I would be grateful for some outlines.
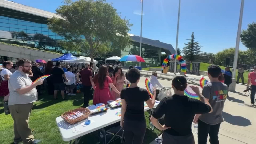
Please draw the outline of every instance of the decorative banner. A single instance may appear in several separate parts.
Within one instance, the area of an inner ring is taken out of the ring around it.
[[[186,62],[183,58],[182,56],[173,54],[171,55],[170,55],[165,59],[164,60],[162,64],[162,68],[165,67],[167,67],[168,62],[172,59],[174,59],[178,60],[181,66],[181,72],[187,73],[186,72],[186,67],[187,69],[186,64]]]
[[[204,77],[202,77],[199,82],[200,82],[200,85],[202,89],[204,86],[205,85],[208,83],[208,79],[207,81]]]
[[[195,99],[200,100],[199,96],[194,92],[190,86],[187,86],[187,87],[184,92],[184,95],[190,98],[191,98]]]
[[[149,80],[148,79],[147,77],[145,80],[145,86],[147,90],[151,97],[152,99],[153,95],[153,87]]]
[[[33,83],[35,83],[40,80],[43,80],[50,76],[51,75],[45,75],[43,76],[42,76],[36,79]]]

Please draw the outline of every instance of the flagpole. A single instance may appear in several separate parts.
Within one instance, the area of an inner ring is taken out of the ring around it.
[[[179,29],[180,13],[180,10],[181,0],[179,0],[179,5],[178,12],[178,16],[177,29],[176,38],[176,42],[175,55],[177,55],[178,43]],[[174,74],[176,74],[176,60],[175,58],[174,69]]]
[[[236,83],[236,78],[235,80],[237,65],[238,58],[239,48],[240,40],[241,30],[242,24],[243,14],[244,4],[244,0],[241,0],[240,13],[238,27],[236,41],[236,46],[234,58],[233,67],[232,81],[232,85],[231,83],[229,90],[231,91],[235,91]]]
[[[143,6],[144,0],[141,0],[142,5],[140,6],[142,6],[141,9],[141,25],[140,38],[140,56],[143,56],[141,55],[142,51],[142,47],[141,49],[142,45],[142,35],[143,21]],[[141,62],[139,62],[139,66],[141,67]]]

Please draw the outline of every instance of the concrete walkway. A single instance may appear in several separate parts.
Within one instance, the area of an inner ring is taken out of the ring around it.
[[[246,86],[237,84],[239,85],[236,85],[236,92],[229,92],[230,99],[225,102],[225,106],[223,114],[225,121],[221,125],[219,136],[220,144],[256,144],[256,108],[250,106],[250,98],[248,97],[249,93],[245,93],[243,92],[246,88]],[[170,76],[164,75],[159,76],[159,80],[161,84],[165,87],[171,87],[171,79],[173,79],[174,75],[168,75]],[[199,85],[199,80],[202,76],[187,75],[189,80],[188,81],[190,84],[195,85]],[[138,84],[142,87],[145,87],[144,82],[145,78],[150,76],[145,75],[148,72],[141,71],[142,74],[144,74],[141,78],[141,82]],[[197,134],[194,134],[196,143],[197,143]],[[154,141],[150,144],[156,144]]]

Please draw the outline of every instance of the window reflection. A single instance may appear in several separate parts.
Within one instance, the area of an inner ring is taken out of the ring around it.
[[[47,24],[42,24],[23,20],[1,16],[0,15],[0,41],[1,41],[1,34],[5,33],[1,31],[3,31],[10,32],[12,36],[11,41],[15,40],[17,42],[21,41],[25,42],[31,45],[27,45],[29,46],[51,50],[59,49],[59,48],[56,44],[56,40],[63,40],[64,38],[60,36],[59,36],[50,30],[48,28]],[[7,37],[3,37],[2,39],[4,39]],[[4,41],[6,42],[6,40],[3,40]]]

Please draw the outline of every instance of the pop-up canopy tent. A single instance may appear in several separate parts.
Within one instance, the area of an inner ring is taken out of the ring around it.
[[[113,56],[108,58],[104,61],[112,60],[117,61],[119,61],[121,58],[117,56]]]
[[[81,56],[73,60],[64,60],[65,62],[74,63],[90,63],[91,62],[91,58],[89,57],[87,57]],[[95,60],[92,61],[96,64],[97,64],[97,61]]]
[[[78,59],[76,57],[69,53],[68,53],[66,54],[65,54],[58,58],[52,59],[53,62],[58,61],[72,60]]]

